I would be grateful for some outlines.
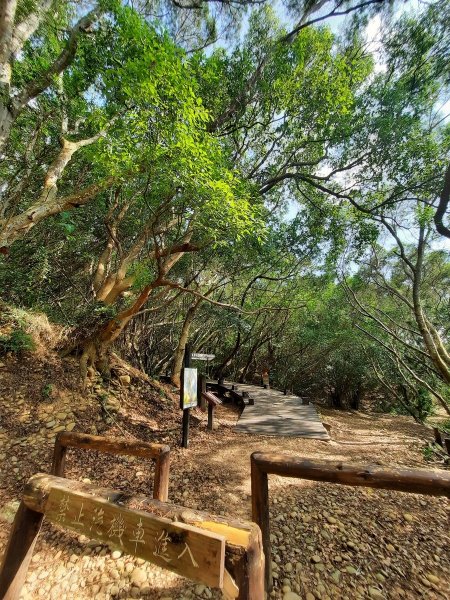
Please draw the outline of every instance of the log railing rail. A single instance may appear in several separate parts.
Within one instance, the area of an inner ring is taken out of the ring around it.
[[[280,476],[289,477],[354,486],[360,486],[429,495],[450,497],[450,473],[427,470],[410,470],[390,469],[368,466],[345,465],[340,462],[326,460],[314,461],[301,457],[296,457],[275,453],[254,452],[251,456],[252,519],[261,528],[265,558],[265,572],[266,588],[268,592],[272,587],[271,552],[270,531],[268,475],[273,474]]]
[[[264,559],[260,529],[255,523],[237,521],[170,504],[141,495],[133,495],[47,474],[36,474],[26,484],[22,501],[14,521],[0,570],[0,599],[5,600],[18,600],[24,583],[34,547],[44,516],[61,526],[117,546],[125,548],[125,552],[151,562],[197,581],[214,581],[210,585],[221,587],[226,600],[262,600],[264,596]],[[122,530],[111,534],[111,520],[114,515],[122,520]]]
[[[117,455],[124,455],[151,459],[155,461],[155,473],[153,489],[153,498],[162,501],[168,501],[168,492],[170,461],[170,449],[168,445],[129,440],[124,438],[110,438],[81,433],[69,432],[61,432],[56,436],[51,474],[64,478],[67,448],[75,448]]]
[[[201,397],[204,403],[207,403],[208,407],[208,423],[207,427],[211,432],[214,428],[214,424],[215,408],[223,403],[216,395],[211,392],[204,391],[201,393]]]

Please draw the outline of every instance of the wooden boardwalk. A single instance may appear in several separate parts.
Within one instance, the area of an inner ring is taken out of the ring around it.
[[[235,384],[240,392],[247,391],[254,400],[254,405],[246,406],[235,428],[237,432],[261,435],[299,437],[326,440],[331,439],[322,423],[314,404],[303,405],[300,397],[293,395],[285,395],[279,391],[246,384]],[[231,382],[226,382],[227,386],[231,386]]]

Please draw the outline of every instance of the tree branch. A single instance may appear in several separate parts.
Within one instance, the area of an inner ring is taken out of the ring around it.
[[[300,31],[312,25],[330,18],[340,16],[344,16],[361,9],[365,8],[369,6],[383,3],[386,0],[370,0],[361,3],[342,11],[337,10],[343,3],[341,0],[333,10],[326,14],[306,21],[301,20],[298,26],[296,27],[282,38],[281,41],[285,43],[291,43],[298,35]]]
[[[32,36],[39,26],[45,13],[47,13],[51,7],[53,0],[42,0],[36,3],[36,9],[29,14],[24,20],[15,26],[11,42],[10,51],[10,57],[16,55],[23,47],[26,41]]]
[[[71,30],[66,46],[60,53],[52,65],[42,74],[27,85],[13,102],[13,112],[15,117],[28,103],[28,102],[40,94],[52,83],[55,76],[63,72],[72,62],[76,52],[80,35],[88,30],[104,10],[97,6],[79,20]]]
[[[440,197],[438,207],[435,213],[434,218],[436,229],[440,234],[450,239],[450,228],[444,224],[443,220],[448,208],[450,200],[450,163],[449,163],[444,179],[444,185]]]

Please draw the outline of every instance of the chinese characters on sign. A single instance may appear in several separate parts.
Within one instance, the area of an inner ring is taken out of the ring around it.
[[[163,530],[157,540],[157,545],[155,550],[153,554],[161,558],[167,562],[171,562],[172,558],[169,557],[167,553],[167,545],[171,540],[169,535],[166,530]],[[177,559],[181,559],[187,551],[194,568],[198,568],[199,566],[195,560],[191,550],[186,542],[184,542],[184,548],[181,552],[177,557]]]
[[[215,357],[215,355],[213,354],[199,353],[192,353],[191,355],[191,359],[193,360],[197,360],[208,361],[213,360]]]
[[[47,518],[60,525],[95,538],[121,547],[124,551],[214,587],[222,587],[223,578],[225,551],[225,538],[217,534],[138,510],[130,510],[103,499],[89,496],[85,494],[58,488],[53,488],[50,493],[45,512]]]
[[[103,524],[104,510],[100,508],[95,508],[93,512],[93,515],[91,521],[91,525],[89,531],[92,532],[93,528],[97,526],[102,526]],[[97,532],[98,532],[98,529],[93,530]]]
[[[140,544],[145,544],[145,542],[143,538],[144,536],[144,530],[142,524],[142,519],[140,519],[139,522],[133,532],[134,537],[135,538],[130,540],[131,542],[135,542],[135,555],[137,552],[137,545]]]
[[[69,508],[69,499],[67,496],[63,496],[60,501],[59,504],[58,513],[56,517],[56,521],[59,523],[62,523],[66,517],[66,514]]]
[[[112,519],[109,530],[108,530],[107,534],[111,540],[117,539],[121,546],[123,546],[122,537],[125,531],[125,524],[123,519],[121,515],[119,514]]]

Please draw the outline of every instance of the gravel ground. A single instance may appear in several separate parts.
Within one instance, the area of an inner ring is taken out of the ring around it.
[[[284,452],[311,458],[329,458],[353,463],[430,468],[424,461],[421,450],[425,441],[431,439],[430,430],[414,423],[410,418],[323,410],[324,420],[332,426],[332,442],[250,436],[232,432],[238,413],[228,406],[219,407],[217,431],[206,432],[206,416],[196,412],[201,424],[191,427],[190,449],[179,449],[179,415],[173,400],[163,398],[141,384],[106,390],[94,385],[87,396],[76,387],[75,365],[60,362],[52,368],[54,380],[51,395],[35,393],[48,381],[48,362],[3,366],[0,372],[0,549],[4,548],[15,508],[26,480],[34,473],[49,470],[55,433],[61,428],[119,436],[127,435],[171,444],[173,450],[169,497],[171,502],[228,516],[250,519],[250,484],[249,455],[256,450]],[[418,598],[443,600],[450,598],[449,503],[446,499],[270,477],[272,559],[275,581],[271,597],[277,600],[377,599]],[[97,542],[62,531],[46,522],[37,544],[22,596],[24,600],[39,598],[70,600],[137,598],[160,600],[183,600],[221,597],[219,592],[191,582],[143,561],[125,556]],[[151,493],[152,467],[141,460],[70,451],[66,476],[139,493]],[[110,394],[110,404],[122,406],[112,423],[105,425],[100,409],[105,393]]]

